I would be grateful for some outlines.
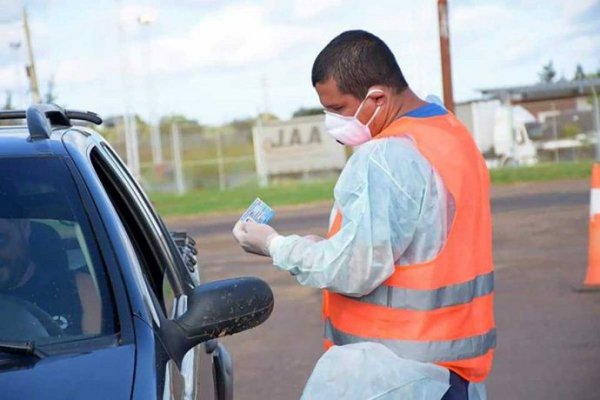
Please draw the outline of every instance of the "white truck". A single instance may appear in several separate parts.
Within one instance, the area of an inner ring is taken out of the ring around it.
[[[521,106],[512,106],[503,104],[500,100],[483,100],[458,103],[455,107],[456,115],[467,127],[473,136],[476,143],[483,155],[489,168],[494,168],[506,166],[534,165],[538,161],[536,149],[530,138],[530,130],[538,126],[538,122],[533,115]]]

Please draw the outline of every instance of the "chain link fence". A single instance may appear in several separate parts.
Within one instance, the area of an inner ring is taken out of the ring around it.
[[[531,135],[537,149],[539,162],[563,162],[593,160],[596,154],[596,144],[598,140],[597,124],[594,113],[592,100],[581,99],[575,107],[568,107],[559,101],[542,103],[536,113],[541,123],[539,129]]]
[[[147,191],[166,192],[181,192],[204,189],[216,189],[225,190],[229,188],[257,184],[251,129],[244,131],[229,129],[206,129],[192,124],[174,123],[167,126],[160,126],[160,150],[162,154],[162,163],[154,162],[153,148],[149,127],[142,126],[138,131],[138,143],[140,180]],[[126,160],[126,146],[124,129],[117,129],[111,136],[104,134],[122,158]]]
[[[141,122],[137,125],[140,180],[148,191],[163,192],[182,192],[205,189],[215,189],[224,190],[235,187],[257,185],[259,181],[256,169],[251,120],[247,120],[239,125],[231,124],[220,128],[204,127],[187,121],[160,125],[160,148],[163,162],[155,162],[157,149],[151,138],[151,128]],[[535,150],[537,159],[540,163],[595,160],[599,133],[600,118],[594,108],[594,100],[588,96],[561,100],[522,104],[535,118],[536,122],[525,128]],[[103,133],[123,159],[127,159],[123,124],[116,122],[111,129]],[[307,180],[306,173],[298,176],[286,176],[282,179]],[[309,180],[320,178],[312,175]]]

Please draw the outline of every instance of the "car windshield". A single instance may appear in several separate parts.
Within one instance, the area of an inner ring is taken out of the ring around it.
[[[49,157],[31,157],[27,158],[0,158],[0,319],[0,341],[33,341],[38,344],[72,341],[115,333],[116,329],[111,292],[103,263],[98,250],[97,244],[72,175],[64,159]]]

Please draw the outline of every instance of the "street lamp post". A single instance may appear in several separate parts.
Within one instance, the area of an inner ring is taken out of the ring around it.
[[[132,174],[136,179],[141,179],[140,170],[137,125],[135,119],[135,114],[134,109],[131,105],[130,96],[132,91],[129,74],[129,59],[126,50],[126,37],[123,23],[120,21],[117,26],[118,38],[118,46],[120,65],[120,71],[123,105],[124,111],[122,121],[125,142],[127,166]]]
[[[144,36],[147,48],[146,67],[145,77],[146,83],[146,89],[147,103],[149,111],[149,116],[150,134],[153,163],[157,167],[163,164],[162,146],[161,143],[160,132],[154,106],[154,100],[155,92],[151,77],[151,64],[152,58],[151,43],[149,35],[149,26],[155,22],[156,18],[149,14],[145,14],[138,16],[137,20],[144,30]]]

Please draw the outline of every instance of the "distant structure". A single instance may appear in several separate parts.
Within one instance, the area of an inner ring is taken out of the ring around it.
[[[323,114],[317,115],[298,117],[285,121],[259,121],[253,130],[253,140],[255,156],[256,170],[261,186],[266,186],[275,178],[295,178],[308,179],[312,177],[327,176],[332,172],[339,173],[345,165],[346,159],[346,149],[326,133]]]
[[[482,152],[499,161],[491,165],[530,165],[538,161],[559,161],[593,157],[596,151],[596,158],[600,160],[600,145],[594,150],[593,144],[600,143],[600,109],[597,96],[600,92],[600,78],[567,81],[485,89],[481,89],[482,98],[456,104],[456,114],[472,133]]]
[[[556,117],[556,129],[560,138],[562,133],[568,132],[576,126],[580,132],[590,135],[598,131],[597,111],[595,111],[593,97],[600,94],[600,78],[571,81],[561,81],[550,83],[542,83],[531,85],[484,89],[479,90],[485,99],[496,99],[516,105],[521,105],[535,116],[540,122],[545,124],[541,139],[554,140],[553,124],[548,121]]]

